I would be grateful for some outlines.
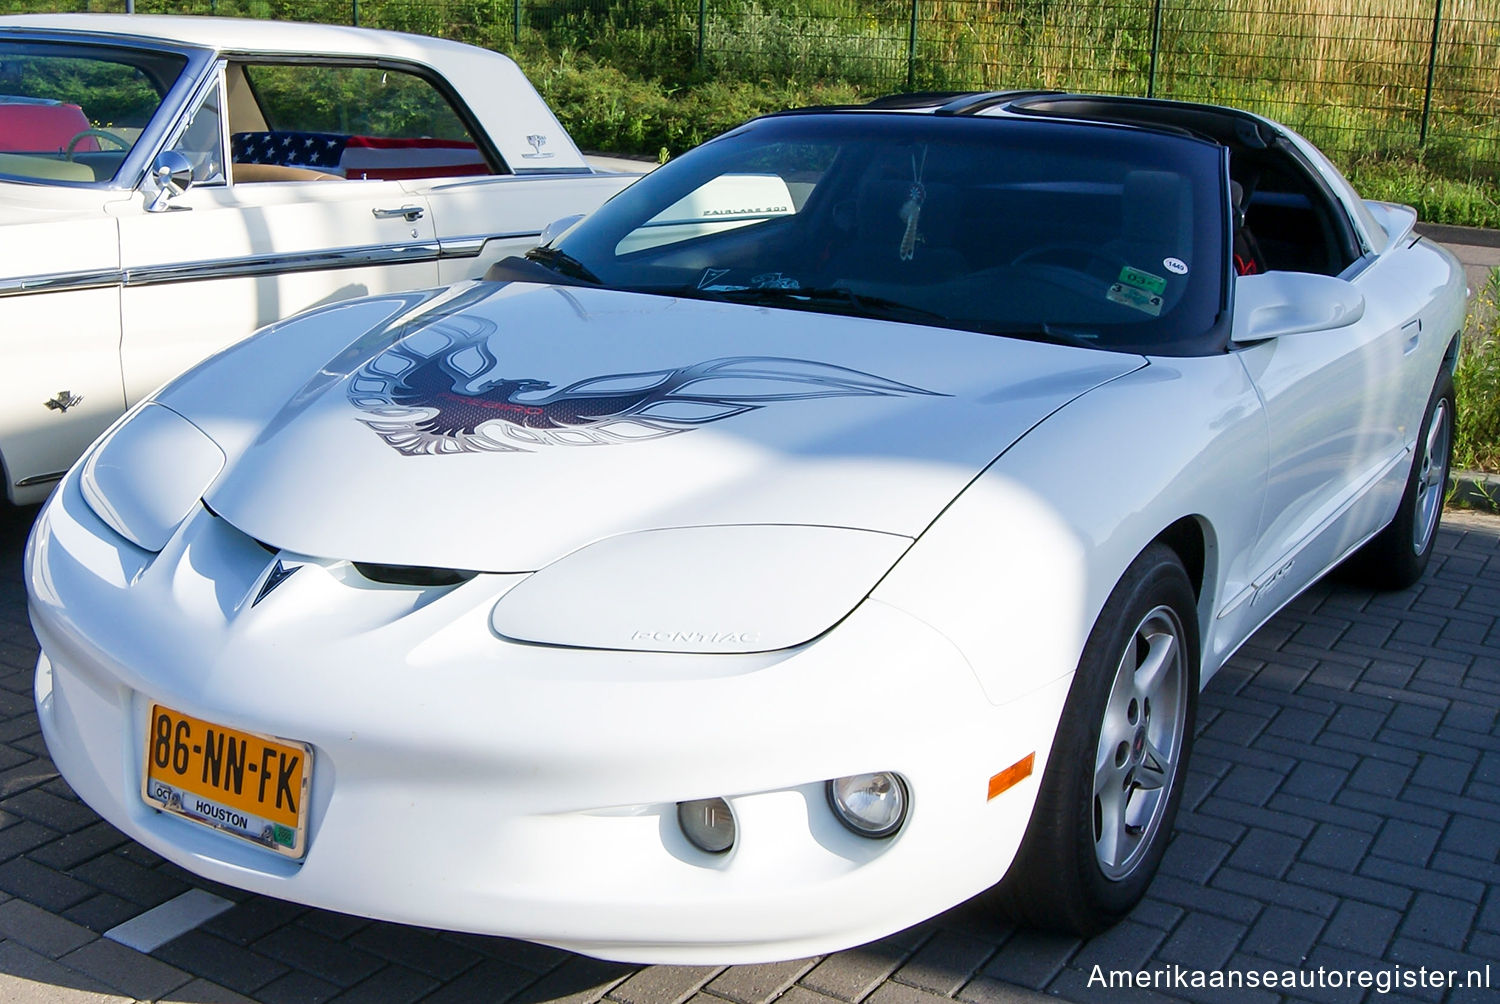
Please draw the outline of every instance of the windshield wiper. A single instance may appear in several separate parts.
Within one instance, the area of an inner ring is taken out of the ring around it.
[[[987,334],[1005,337],[1010,337],[1089,349],[1101,348],[1097,336],[1075,333],[1045,322],[1035,324],[1021,325],[979,325],[975,328]]]
[[[952,321],[947,315],[920,307],[877,296],[858,293],[845,287],[744,287],[722,286],[705,287],[682,284],[674,285],[625,287],[636,292],[756,304],[772,303],[797,308],[807,307],[813,309],[828,305],[843,306],[865,316],[882,318],[900,315],[906,318],[951,325]]]
[[[1015,324],[954,317],[921,307],[877,296],[854,292],[846,287],[703,287],[687,284],[619,287],[631,292],[752,304],[767,303],[812,309],[827,305],[843,306],[871,318],[900,318],[995,336],[1017,338],[1096,350],[1100,347],[1096,335],[1075,332],[1046,322]]]
[[[525,257],[529,260],[534,261],[561,274],[596,285],[603,285],[603,281],[591,270],[579,260],[558,248],[547,246],[540,246],[527,251]]]
[[[883,297],[858,293],[844,286],[792,288],[772,287],[755,287],[722,291],[726,298],[739,300],[784,302],[802,300],[811,303],[844,303],[870,314],[901,314],[944,322],[952,320],[946,314]]]

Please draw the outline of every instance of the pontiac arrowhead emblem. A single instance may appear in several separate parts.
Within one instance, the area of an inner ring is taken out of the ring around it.
[[[285,566],[281,560],[277,559],[270,571],[252,603],[252,608],[256,605],[288,578],[302,567],[301,565]]]
[[[44,402],[46,408],[63,413],[80,403],[83,399],[81,395],[75,395],[67,390],[62,390],[53,398]]]

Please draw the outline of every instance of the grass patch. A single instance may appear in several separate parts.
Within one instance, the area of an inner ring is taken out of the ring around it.
[[[858,91],[850,85],[837,83],[807,86],[739,81],[705,80],[691,87],[675,87],[657,79],[638,79],[586,55],[567,50],[555,54],[543,51],[517,54],[520,64],[581,149],[672,157],[753,117],[793,106],[845,103],[859,99]]]
[[[1500,472],[1500,269],[1495,269],[1471,302],[1469,322],[1455,374],[1455,396],[1458,421],[1454,445],[1453,464],[1455,469]]]
[[[1346,163],[1344,169],[1352,184],[1364,197],[1409,205],[1417,209],[1421,219],[1438,223],[1500,229],[1500,185],[1489,179],[1457,176],[1457,169],[1444,172],[1429,166],[1423,160],[1399,157],[1388,159],[1367,158]]]

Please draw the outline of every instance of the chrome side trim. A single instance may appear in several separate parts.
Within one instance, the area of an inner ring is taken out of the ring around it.
[[[119,269],[107,269],[29,276],[0,280],[0,297],[64,290],[106,288],[118,285],[123,277]]]
[[[395,245],[378,245],[288,254],[265,254],[222,259],[153,265],[130,269],[93,270],[30,276],[0,280],[0,297],[35,294],[56,291],[146,285],[310,271],[333,270],[393,264],[408,264],[445,259],[478,257],[489,240],[539,239],[538,230],[493,234],[469,235],[426,242]]]
[[[441,246],[434,241],[398,245],[379,245],[288,254],[265,254],[213,260],[147,266],[123,270],[123,284],[128,287],[210,279],[248,277],[284,273],[354,268],[376,265],[416,263],[435,260],[441,256]]]
[[[446,238],[439,238],[440,258],[467,258],[479,256],[487,242],[493,240],[512,240],[527,239],[540,240],[541,231],[527,231],[471,235]]]
[[[24,478],[16,483],[15,487],[21,488],[60,481],[65,475],[67,471],[59,471],[52,473],[32,476]]]

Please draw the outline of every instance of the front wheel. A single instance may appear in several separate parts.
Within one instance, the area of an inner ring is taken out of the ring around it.
[[[1164,854],[1178,806],[1192,739],[1198,687],[1198,637],[1194,591],[1179,557],[1169,547],[1153,543],[1131,564],[1107,601],[1089,637],[1072,684],[1028,829],[1016,858],[998,890],[1001,908],[1021,923],[1088,937],[1117,922],[1142,898]]]
[[[1418,436],[1412,465],[1396,515],[1386,527],[1357,551],[1346,565],[1348,575],[1362,584],[1379,589],[1405,589],[1419,580],[1430,558],[1440,521],[1447,484],[1454,434],[1455,403],[1451,375],[1444,369],[1433,389]]]

